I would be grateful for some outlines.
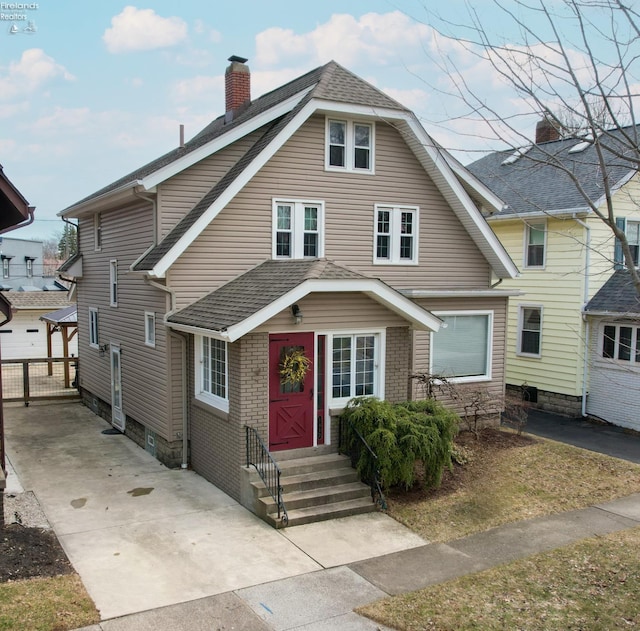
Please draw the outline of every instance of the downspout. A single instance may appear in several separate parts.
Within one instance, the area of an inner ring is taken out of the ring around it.
[[[582,310],[583,314],[589,299],[590,258],[591,240],[591,230],[587,223],[583,221],[574,215],[572,219],[586,230],[586,251],[584,271],[584,278],[583,305]],[[587,382],[588,376],[589,343],[590,333],[590,321],[583,316],[585,323],[585,334],[583,354],[583,378],[581,408],[581,416],[586,417]]]
[[[180,340],[181,346],[181,372],[182,376],[181,383],[182,407],[183,428],[182,433],[182,458],[181,469],[188,469],[188,417],[187,394],[187,338],[175,331],[169,329],[169,336]],[[165,319],[176,311],[175,292],[171,288],[151,280],[148,277],[144,280],[151,286],[169,294],[170,298],[170,309],[165,315]]]
[[[158,238],[157,233],[158,224],[157,217],[157,195],[152,196],[145,195],[141,192],[136,189],[140,187],[134,187],[133,192],[134,196],[144,200],[150,202],[152,206],[152,241],[153,239],[152,247],[156,247]]]

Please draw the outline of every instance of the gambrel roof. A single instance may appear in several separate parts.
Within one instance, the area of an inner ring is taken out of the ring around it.
[[[135,264],[134,269],[162,279],[173,263],[312,114],[318,112],[367,117],[392,122],[449,204],[498,277],[512,277],[517,275],[517,269],[463,187],[464,173],[452,170],[439,147],[432,140],[409,110],[376,88],[332,61],[259,98],[240,109],[231,122],[226,122],[225,115],[216,119],[183,147],[170,152],[62,211],[61,216],[75,217],[84,212],[95,212],[95,203],[125,190],[153,191],[155,186],[254,131],[261,130],[259,138],[238,161],[159,243],[153,244]]]
[[[467,169],[505,203],[506,207],[489,219],[534,213],[555,213],[588,212],[588,205],[585,196],[596,206],[600,206],[603,200],[603,177],[599,157],[593,141],[571,138],[527,146],[516,151],[512,149],[492,153],[468,165]],[[611,187],[615,189],[623,185],[637,172],[639,153],[629,151],[630,144],[640,131],[640,126],[611,131],[600,139]],[[573,178],[578,182],[585,194],[582,194]]]
[[[368,277],[326,259],[304,259],[300,260],[268,260],[237,277],[211,293],[167,318],[168,323],[174,328],[192,333],[216,334],[221,338],[232,342],[241,337],[308,294],[320,292],[338,293],[343,292],[362,292],[412,323],[415,328],[438,331],[441,320],[380,280]]]

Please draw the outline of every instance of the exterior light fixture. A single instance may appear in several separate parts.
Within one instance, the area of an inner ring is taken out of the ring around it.
[[[293,304],[291,308],[292,315],[295,320],[295,324],[298,325],[302,323],[303,318],[303,314],[298,304]]]

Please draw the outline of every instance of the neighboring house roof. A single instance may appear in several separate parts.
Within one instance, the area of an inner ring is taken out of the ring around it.
[[[158,244],[154,244],[134,265],[133,270],[146,272],[153,277],[162,278],[174,262],[258,171],[311,115],[318,111],[341,112],[345,115],[377,117],[394,124],[499,277],[515,277],[517,269],[465,190],[459,175],[455,175],[447,161],[442,159],[442,149],[436,145],[409,110],[376,88],[334,62],[330,62],[253,101],[245,107],[228,123],[225,116],[219,117],[184,146],[166,154],[62,211],[60,215],[73,217],[92,210],[107,197],[138,186],[149,192],[158,184],[253,131],[262,130],[260,137],[242,157]]]
[[[33,220],[33,209],[17,188],[15,187],[4,173],[2,165],[0,165],[0,231],[4,231],[17,226],[23,222],[31,223]]]
[[[53,324],[77,324],[77,305],[73,304],[46,314],[40,317],[40,320]]]
[[[310,293],[319,292],[362,292],[413,323],[418,328],[437,331],[441,323],[439,319],[420,307],[380,280],[367,277],[325,259],[310,260],[269,260],[248,271],[182,310],[168,317],[167,321],[175,328],[196,332],[207,333],[216,332],[224,339],[234,341],[252,330],[292,304]]]
[[[614,273],[587,304],[584,310],[587,315],[624,315],[640,317],[640,298],[636,292],[634,285],[630,277],[629,271],[625,269],[621,269],[614,272]]]
[[[588,205],[584,195],[598,207],[603,201],[602,171],[597,151],[593,143],[589,144],[583,140],[573,138],[532,145],[519,150],[521,155],[517,159],[513,149],[492,153],[468,165],[467,169],[504,202],[507,206],[488,220],[520,214],[547,212],[587,212]],[[633,160],[618,156],[616,152],[629,155],[629,144],[624,138],[640,132],[640,126],[610,131],[601,141],[615,151],[603,149],[610,185],[614,189],[625,183],[637,170],[637,151]],[[573,179],[574,176],[584,191],[583,195]]]
[[[25,310],[29,309],[36,310],[56,310],[69,305],[68,295],[68,291],[58,291],[54,292],[46,291],[38,291],[36,292],[8,292],[3,294],[5,298],[9,301],[13,309],[20,310]]]

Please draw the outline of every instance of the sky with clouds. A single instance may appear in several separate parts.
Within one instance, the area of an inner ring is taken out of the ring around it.
[[[437,33],[432,26],[436,23],[448,33],[465,34],[459,27],[470,8],[505,42],[520,38],[504,15],[495,12],[488,0],[450,0],[434,14],[428,0],[324,0],[318,4],[287,0],[247,0],[235,3],[206,0],[150,0],[132,5],[112,0],[40,0],[36,2],[0,2],[0,161],[7,175],[36,209],[36,223],[9,235],[20,238],[49,238],[60,232],[62,225],[55,213],[177,145],[181,123],[188,139],[224,110],[224,73],[229,55],[248,57],[252,75],[253,98],[333,59],[414,110],[433,137],[468,162],[476,152],[501,147],[468,114],[468,108],[450,94],[453,78],[464,82],[480,97],[491,101],[516,118],[524,136],[533,136],[536,120],[525,105],[510,94],[487,58],[471,52],[457,40]]]

